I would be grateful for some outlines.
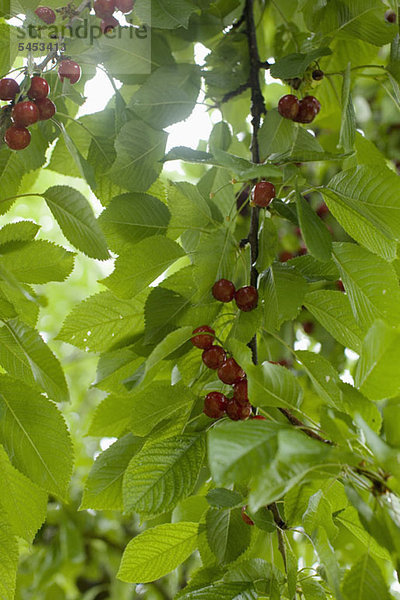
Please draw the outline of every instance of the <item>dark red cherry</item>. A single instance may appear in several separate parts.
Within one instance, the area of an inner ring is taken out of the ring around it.
[[[226,360],[226,354],[223,348],[217,345],[214,345],[209,348],[203,351],[202,356],[203,363],[209,368],[215,370],[219,368]]]
[[[252,310],[257,307],[258,301],[258,293],[256,288],[252,286],[245,286],[236,291],[235,295],[235,299],[237,306],[241,311],[248,312]]]
[[[300,106],[299,111],[297,116],[294,120],[301,123],[308,123],[312,122],[319,112],[321,107],[319,101],[313,96],[307,96],[300,101]]]
[[[230,419],[235,421],[248,419],[251,414],[251,407],[250,403],[240,404],[233,399],[229,400],[226,406],[226,414]]]
[[[248,384],[246,379],[243,379],[237,383],[233,385],[233,398],[237,403],[241,404],[245,404],[249,402],[248,393]]]
[[[53,117],[56,112],[56,107],[54,103],[48,98],[44,98],[35,102],[35,103],[39,111],[39,120],[42,121],[47,120]]]
[[[230,302],[234,297],[235,292],[235,288],[234,284],[230,281],[226,279],[221,279],[214,283],[212,290],[212,294],[217,301],[224,302]]]
[[[55,22],[56,18],[56,14],[51,8],[47,7],[37,7],[35,11],[35,13],[41,20],[47,24],[52,24]]]
[[[391,10],[387,10],[385,14],[385,18],[386,22],[391,23],[391,24],[396,23],[397,16],[395,11]]]
[[[203,411],[208,417],[217,419],[222,417],[225,413],[226,407],[228,403],[227,397],[223,394],[219,392],[210,392],[205,398]]]
[[[254,521],[246,514],[247,506],[243,506],[241,510],[241,516],[243,520],[246,524],[250,526],[254,526]]]
[[[44,78],[38,76],[34,76],[31,80],[31,85],[28,91],[28,96],[30,99],[37,100],[43,99],[47,97],[49,93],[50,89],[49,85]]]
[[[203,325],[193,330],[192,335],[191,341],[193,345],[201,349],[206,349],[210,348],[213,344],[215,335],[215,331],[207,325]]]
[[[100,24],[100,28],[103,34],[106,34],[111,31],[116,27],[120,25],[118,21],[114,16],[110,15],[103,18]]]
[[[342,291],[340,292],[345,292],[345,288],[342,281],[340,279],[335,282],[335,283],[337,290]]]
[[[323,219],[329,214],[329,209],[325,202],[324,202],[317,208],[317,212],[316,210],[318,216]]]
[[[312,77],[315,81],[319,81],[323,79],[324,77],[324,73],[323,71],[319,69],[315,69],[312,73]]]
[[[218,376],[220,380],[224,383],[231,385],[237,383],[245,377],[245,373],[244,371],[233,358],[228,358],[223,365],[220,366],[218,370]]]
[[[294,258],[295,256],[294,254],[288,251],[283,251],[279,253],[279,261],[283,263]]]
[[[8,78],[3,78],[0,82],[0,100],[6,101],[10,100],[14,100],[16,96],[20,91],[20,87],[18,83],[14,79]]]
[[[257,206],[262,207],[267,207],[276,195],[275,187],[272,183],[265,181],[259,181],[254,187],[252,191],[252,203]]]
[[[94,3],[94,7],[95,13],[98,17],[103,18],[107,17],[112,15],[115,9],[115,0],[95,0]]]
[[[30,101],[25,101],[16,104],[12,109],[11,114],[12,118],[14,122],[17,127],[26,127],[33,124],[38,121],[39,117],[39,111],[35,103]]]
[[[314,329],[314,323],[311,321],[305,321],[307,322],[303,322],[302,325],[304,331],[307,335],[311,335],[313,333]]]
[[[81,68],[77,62],[67,59],[66,59],[61,61],[58,72],[59,79],[63,82],[65,78],[69,79],[70,83],[74,84],[78,82],[81,76]]]
[[[249,419],[254,420],[267,420],[266,417],[265,417],[261,415],[254,415],[249,417],[251,418]]]
[[[25,148],[29,145],[31,139],[31,135],[28,129],[24,127],[17,127],[15,124],[7,129],[4,136],[4,140],[10,149],[17,150],[21,150]]]
[[[130,13],[133,9],[134,1],[132,0],[116,0],[115,3],[115,8],[125,14],[126,14]]]
[[[288,119],[292,120],[296,118],[298,114],[300,106],[300,102],[296,96],[291,94],[288,94],[282,97],[281,97],[278,103],[278,111],[281,116]]]

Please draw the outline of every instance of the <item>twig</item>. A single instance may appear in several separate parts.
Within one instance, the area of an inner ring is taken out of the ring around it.
[[[231,99],[241,94],[245,91],[250,88],[250,82],[245,82],[247,83],[242,84],[237,88],[233,91],[229,92],[223,96],[220,102],[222,103],[226,103],[227,102]]]
[[[324,438],[317,433],[313,430],[308,427],[300,420],[296,417],[288,410],[279,406],[278,410],[287,418],[290,423],[300,429],[309,437],[316,440],[328,445],[335,445],[332,441]]]

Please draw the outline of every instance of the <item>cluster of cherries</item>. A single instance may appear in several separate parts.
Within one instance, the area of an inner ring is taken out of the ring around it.
[[[100,27],[103,34],[105,34],[119,25],[119,21],[115,18],[113,13],[118,10],[125,14],[127,14],[131,12],[133,8],[134,2],[133,0],[94,0],[94,7],[95,13],[101,20]]]
[[[257,289],[253,286],[244,286],[236,290],[234,284],[230,281],[226,279],[220,279],[212,286],[212,294],[215,299],[221,302],[227,303],[235,299],[236,304],[239,309],[244,312],[248,312],[256,308],[258,301],[258,294]]]
[[[30,86],[27,92],[27,99],[14,103],[16,97],[20,92],[20,86],[14,79],[8,78],[3,78],[0,82],[0,100],[5,101],[11,101],[10,105],[3,107],[9,114],[13,124],[5,130],[4,140],[9,147],[14,150],[21,150],[25,148],[29,145],[31,138],[31,134],[27,127],[41,120],[47,120],[54,116],[56,109],[55,105],[48,97],[50,89],[49,85],[45,79],[39,76],[33,76],[30,82]]]
[[[319,101],[313,96],[307,96],[300,100],[294,94],[287,94],[280,98],[278,105],[278,112],[283,117],[299,123],[311,123],[320,111],[321,105]]]

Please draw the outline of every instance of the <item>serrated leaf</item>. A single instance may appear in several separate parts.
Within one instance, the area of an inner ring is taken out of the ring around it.
[[[17,319],[13,319],[4,323],[0,330],[0,364],[8,371],[11,376],[21,380],[33,386],[37,386],[47,393],[50,398],[57,402],[69,401],[69,395],[64,373],[58,360],[36,330],[31,328]]]
[[[177,259],[185,255],[183,249],[174,241],[162,236],[154,236],[144,239],[136,244],[126,246],[123,254],[117,258],[115,265],[115,270],[106,278],[100,281],[105,285],[115,294],[123,298],[131,298],[139,293],[143,290],[177,260]]]
[[[153,28],[168,29],[175,29],[181,27],[187,28],[190,15],[196,10],[196,6],[188,0],[155,0],[151,8],[151,23]],[[150,22],[149,17],[149,7],[146,0],[138,0],[135,4],[135,11],[140,19],[146,23]]]
[[[350,89],[351,87],[351,63],[349,63],[344,74],[342,88],[342,96],[341,100],[342,104],[342,118],[340,132],[339,145],[342,146],[345,152],[352,150],[354,148],[356,129],[356,118]]]
[[[354,507],[349,506],[335,517],[335,521],[337,521],[349,530],[368,550],[368,552],[381,559],[386,560],[390,560],[390,555],[388,551],[377,543],[373,537],[365,530],[361,523],[357,512]]]
[[[243,521],[240,508],[229,510],[223,510],[215,508],[210,508],[207,513],[206,518],[207,538],[210,547],[220,563],[230,563],[237,559],[246,549],[250,543],[250,534],[251,530],[248,524]]]
[[[301,587],[306,600],[326,600],[327,597],[325,593],[324,589],[320,583],[312,579],[303,578],[305,579],[301,583]]]
[[[390,596],[389,591],[381,571],[376,563],[369,554],[365,554],[352,566],[351,570],[346,573],[343,582],[343,594],[349,600],[355,600],[356,598],[362,600],[375,600],[378,598],[384,600],[389,600]]]
[[[259,132],[259,140],[260,154],[264,160],[272,154],[282,154],[290,150],[295,136],[295,124],[291,121],[282,117],[278,112],[277,109],[272,109],[267,112]]]
[[[198,523],[184,522],[163,524],[147,530],[137,536],[131,540],[125,550],[117,577],[123,581],[138,583],[144,583],[153,581],[169,573],[185,561],[196,548],[198,533]]]
[[[204,459],[205,443],[203,436],[186,434],[146,445],[131,461],[124,475],[123,488],[124,510],[137,512],[143,517],[153,516],[171,510],[183,498],[191,493],[196,483]]]
[[[132,402],[130,394],[111,394],[105,398],[101,402],[94,412],[89,429],[89,435],[98,436],[120,437],[129,431],[129,427],[132,416]]]
[[[6,244],[10,242],[17,241],[31,241],[34,239],[40,228],[40,225],[38,225],[32,221],[25,220],[12,223],[8,223],[0,229],[0,245]]]
[[[381,258],[369,252],[365,249],[355,244],[345,243],[333,243],[333,255],[340,272],[351,306],[354,315],[358,323],[363,330],[367,329],[376,319],[381,318],[394,325],[400,323],[400,289],[397,275],[393,267]]]
[[[274,63],[270,68],[270,75],[275,78],[288,79],[294,78],[303,75],[309,65],[317,59],[331,54],[333,52],[327,47],[323,47],[311,51],[307,53],[298,53],[288,54]]]
[[[248,379],[248,392],[251,403],[257,406],[280,406],[286,408],[291,408],[299,405],[302,397],[302,390],[295,376],[286,368],[267,361],[258,366],[250,365],[246,367],[246,371]]]
[[[246,581],[247,582],[235,582],[229,583],[219,582],[201,587],[197,589],[185,592],[185,590],[178,596],[179,600],[214,600],[218,597],[218,600],[255,600],[259,597],[254,589],[252,584]]]
[[[261,277],[259,294],[264,300],[264,325],[267,330],[279,329],[282,323],[288,320],[292,320],[299,312],[303,303],[307,288],[306,280],[290,266],[276,263]]]
[[[219,508],[223,508],[228,509],[236,507],[243,504],[243,499],[242,495],[238,492],[234,491],[224,488],[214,488],[208,492],[206,498],[209,504],[214,507]]]
[[[332,239],[328,230],[322,221],[303,196],[297,192],[296,197],[297,212],[300,226],[303,237],[308,250],[312,256],[323,262],[329,261],[331,257]]]
[[[171,218],[168,229],[169,235],[175,239],[186,230],[201,230],[209,225],[212,218],[210,208],[197,187],[187,182],[178,182],[167,187],[168,204],[171,214]]]
[[[143,444],[143,440],[136,438],[131,434],[127,434],[113,444],[106,450],[99,455],[93,465],[86,481],[82,501],[80,506],[80,510],[86,509],[105,510],[115,510],[122,511],[123,507],[122,488],[123,476],[126,469],[133,456],[140,450]]]
[[[86,198],[79,191],[67,186],[55,186],[46,190],[43,196],[48,206],[66,238],[71,244],[91,258],[95,258],[101,260],[107,260],[109,256],[106,242],[102,232],[96,220],[91,207]]]
[[[300,350],[296,352],[296,356],[302,364],[311,380],[317,393],[327,404],[340,410],[343,403],[341,390],[339,386],[339,375],[329,360],[319,354],[313,352]]]
[[[90,163],[84,158],[65,128],[63,123],[59,123],[59,126],[64,139],[65,145],[72,157],[77,167],[81,177],[85,180],[92,189],[96,189],[96,184],[94,176],[94,170]]]
[[[21,245],[15,245],[9,244],[0,255],[0,265],[5,269],[11,272],[14,277],[20,282],[34,284],[42,284],[51,281],[64,281],[70,274],[74,265],[74,258],[75,254],[66,250],[62,247],[44,240],[36,240]]]
[[[0,440],[8,454],[14,466],[40,487],[64,499],[72,471],[73,455],[72,443],[64,419],[54,404],[24,384],[7,376],[0,376]]]
[[[330,539],[334,539],[338,533],[338,529],[334,523],[332,517],[332,510],[328,501],[321,490],[320,490],[309,498],[308,505],[306,511],[304,512],[302,520],[305,531],[311,536],[313,535],[315,530],[320,526],[324,527]]]
[[[19,553],[17,540],[13,534],[10,526],[6,519],[6,516],[2,510],[0,510],[0,596],[2,600],[14,600]]]

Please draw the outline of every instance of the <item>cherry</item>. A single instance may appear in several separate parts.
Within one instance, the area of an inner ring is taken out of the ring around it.
[[[56,112],[56,107],[54,103],[48,98],[44,98],[36,101],[35,103],[39,111],[39,121],[47,120],[53,117]]]
[[[391,23],[396,23],[397,16],[395,11],[391,10],[387,10],[385,14],[385,18],[386,22]]]
[[[335,284],[337,289],[342,292],[345,292],[345,288],[342,281],[340,279],[335,282]]]
[[[228,401],[227,397],[223,394],[219,392],[210,392],[205,398],[203,411],[208,417],[213,418],[221,418],[225,414],[226,408]]]
[[[134,1],[132,0],[116,0],[115,3],[115,7],[120,11],[125,14],[126,14],[130,13],[133,9]]]
[[[112,15],[115,9],[115,0],[95,0],[94,3],[94,7],[95,13],[98,17],[103,18],[107,17]]]
[[[31,135],[28,129],[24,127],[20,127],[13,125],[6,130],[4,138],[5,143],[8,145],[10,149],[17,150],[21,150],[27,147],[30,143]]]
[[[222,366],[226,360],[226,354],[223,348],[217,345],[214,345],[209,348],[203,351],[202,356],[203,363],[209,368],[215,370]]]
[[[228,400],[226,407],[226,413],[228,417],[232,420],[236,421],[241,420],[246,420],[251,414],[251,407],[250,403],[242,404],[237,403],[233,398],[232,400]]]
[[[279,258],[280,262],[287,262],[287,261],[292,259],[295,257],[294,254],[288,251],[283,251],[279,254]]]
[[[246,524],[250,526],[254,526],[254,521],[248,516],[246,512],[247,508],[247,505],[241,508],[241,516],[243,520]]]
[[[193,330],[192,335],[195,334],[191,339],[192,344],[197,347],[201,349],[208,349],[212,346],[214,341],[215,331],[207,325],[203,325]]]
[[[323,218],[329,214],[329,209],[325,202],[323,202],[317,209],[317,214],[320,218],[325,219]]]
[[[218,376],[220,380],[224,383],[231,385],[237,383],[241,380],[245,378],[245,373],[244,371],[233,358],[229,358],[218,368]]]
[[[297,253],[298,256],[301,256],[307,254],[308,251],[306,246],[303,244],[302,244],[299,249]]]
[[[312,78],[317,81],[319,81],[323,79],[324,77],[324,73],[323,71],[319,69],[315,69],[312,73]]]
[[[38,121],[39,117],[39,111],[35,103],[30,101],[25,101],[16,104],[12,109],[11,115],[14,122],[16,126],[21,127],[25,127],[30,125]]]
[[[236,291],[235,295],[235,299],[237,306],[241,311],[248,312],[252,310],[257,307],[258,301],[258,293],[255,287],[251,286],[245,286]]]
[[[302,322],[302,326],[304,331],[307,335],[311,335],[313,333],[314,329],[314,323],[311,321],[307,321],[303,323]]]
[[[254,420],[267,420],[266,417],[265,417],[261,415],[254,415],[249,417],[251,418],[249,419]]]
[[[0,82],[0,100],[8,101],[9,100],[14,100],[16,95],[20,92],[20,87],[18,83],[14,80],[10,78],[3,78]]]
[[[278,103],[278,111],[281,116],[288,119],[292,120],[296,118],[299,112],[300,104],[299,100],[296,96],[291,94],[288,94],[282,97],[281,97]]]
[[[116,27],[120,25],[118,21],[114,16],[110,15],[108,15],[102,19],[100,26],[100,28],[103,34],[106,34],[111,31]]]
[[[258,206],[263,207],[267,207],[276,195],[275,187],[272,183],[265,181],[261,181],[255,185],[252,191],[252,203]]]
[[[81,76],[81,69],[78,63],[69,59],[64,59],[61,63],[58,70],[58,75],[61,81],[63,82],[65,78],[69,79],[71,84],[74,84],[78,82]]]
[[[34,76],[31,80],[31,85],[28,91],[28,98],[35,100],[40,100],[45,98],[48,96],[50,89],[49,85],[44,78],[38,76]]]
[[[243,379],[237,383],[233,385],[233,398],[236,402],[240,404],[244,404],[248,403],[249,399],[248,398],[248,384],[246,379]]]
[[[300,106],[298,114],[294,120],[294,121],[302,123],[308,123],[312,122],[319,112],[321,107],[319,101],[313,96],[307,96],[300,101]]]
[[[47,24],[52,24],[55,22],[56,18],[56,14],[51,8],[47,7],[40,7],[36,8],[35,13],[41,20]]]
[[[224,302],[229,302],[233,300],[235,293],[235,288],[234,284],[230,281],[226,279],[221,279],[214,283],[212,290],[212,294],[217,301]]]

